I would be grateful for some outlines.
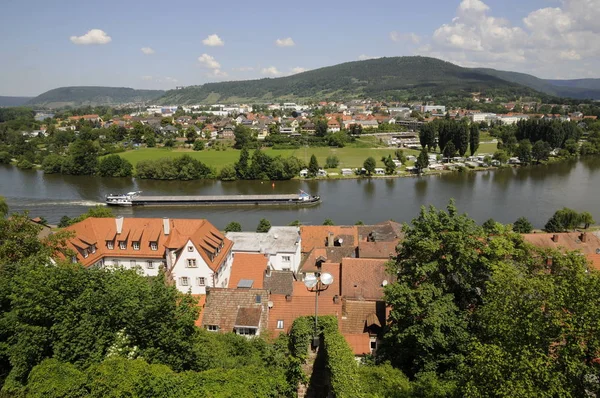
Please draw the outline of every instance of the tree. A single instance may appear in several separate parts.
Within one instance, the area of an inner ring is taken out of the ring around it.
[[[131,163],[127,160],[115,154],[116,155],[110,155],[101,159],[99,163],[98,172],[99,175],[105,177],[130,177],[133,173],[133,167]]]
[[[453,139],[452,141],[454,144],[458,153],[461,157],[464,156],[468,149],[470,140],[469,135],[469,131],[468,126],[461,122],[455,122],[456,124]]]
[[[96,174],[98,166],[98,148],[94,142],[79,139],[71,144],[68,151],[69,155],[64,164],[65,171],[69,174],[80,175],[92,175]]]
[[[395,151],[395,158],[403,164],[406,163],[406,157],[403,150],[399,149]]]
[[[227,165],[223,166],[219,174],[219,179],[223,181],[235,181],[237,178],[237,173],[235,167],[231,165]]]
[[[436,134],[434,126],[432,123],[424,123],[420,128],[419,133],[419,137],[420,143],[422,147],[426,147],[430,150],[435,149],[435,139]]]
[[[8,205],[5,198],[1,196],[0,197],[0,217],[5,217],[8,215],[9,209]]]
[[[64,228],[69,226],[70,224],[71,226],[71,219],[69,216],[65,215],[61,217],[61,218],[58,225],[59,228]]]
[[[575,229],[582,224],[582,215],[575,211],[569,208],[562,208],[564,209],[557,210],[550,219],[549,219],[544,228],[548,232],[562,232]],[[586,220],[591,221],[593,224],[593,219],[589,213],[587,213],[591,219],[586,218]]]
[[[487,220],[482,224],[482,227],[486,233],[493,233],[496,229],[496,221],[491,218]]]
[[[298,227],[302,225],[300,221],[299,220],[295,220],[291,222],[287,225],[290,226],[294,226]]]
[[[501,164],[505,164],[508,160],[509,159],[509,155],[503,150],[498,150],[494,153],[493,158],[493,159],[498,160]]]
[[[315,136],[320,137],[325,137],[327,134],[328,128],[328,124],[326,120],[321,118],[317,120],[316,120],[314,124],[315,124]]]
[[[329,155],[326,160],[325,167],[327,169],[333,169],[338,167],[339,163],[339,159],[338,157],[334,155]]]
[[[236,173],[238,179],[244,179],[248,178],[249,170],[249,157],[250,157],[248,149],[246,147],[242,148],[238,162],[236,162],[234,166]]]
[[[532,146],[529,140],[524,140],[520,141],[518,146],[515,152],[515,154],[519,159],[522,163],[526,164],[531,163],[532,155]]]
[[[391,175],[395,173],[396,167],[396,165],[391,157],[391,155],[386,156],[388,157],[383,157],[382,160],[385,166],[385,171],[387,175]]]
[[[324,220],[323,225],[330,226],[332,226],[336,224],[330,219],[328,218]]]
[[[587,212],[583,212],[581,213],[580,214],[580,218],[579,223],[584,225],[584,229],[588,229],[591,225],[595,223],[595,221],[592,216],[591,213]]]
[[[443,156],[449,159],[453,158],[456,153],[456,149],[453,142],[451,141],[447,143],[443,150]]]
[[[205,144],[204,142],[200,140],[195,140],[193,144],[193,150],[196,151],[200,151],[204,149],[205,148]]]
[[[539,140],[534,143],[531,150],[531,155],[534,160],[538,163],[542,161],[548,160],[551,150],[550,146],[547,142]]]
[[[415,167],[419,173],[420,173],[429,166],[429,159],[427,151],[424,147],[420,153],[415,163]]]
[[[470,127],[469,142],[469,144],[471,156],[474,156],[479,146],[480,134],[479,126],[478,125],[473,123]]]
[[[366,171],[367,175],[372,175],[375,171],[376,166],[376,162],[374,158],[373,157],[369,157],[364,161],[363,166]]]
[[[317,175],[320,168],[317,159],[315,155],[313,154],[310,159],[308,169],[308,174],[310,177],[314,177]]]
[[[10,164],[12,160],[12,158],[9,152],[4,151],[0,151],[0,164]]]
[[[261,218],[257,227],[256,232],[261,233],[265,233],[269,232],[270,228],[271,228],[271,224],[267,219],[263,218]]]
[[[45,174],[61,173],[63,170],[63,166],[64,160],[63,156],[55,154],[50,154],[45,157],[42,163],[42,168]]]
[[[242,232],[242,228],[240,223],[238,222],[232,221],[225,227],[224,232]]]
[[[532,224],[530,223],[528,219],[524,217],[519,217],[513,224],[513,231],[517,232],[518,233],[527,234],[532,232],[533,228]]]
[[[255,138],[251,129],[247,127],[240,124],[235,127],[234,132],[235,139],[234,148],[237,149],[241,149],[245,147],[251,148],[255,148],[258,142],[256,138]]]
[[[194,127],[192,126],[191,126],[187,128],[185,134],[186,139],[189,144],[193,143],[196,139],[198,135]]]
[[[355,225],[361,226],[359,225],[364,225],[364,222],[361,220],[359,220],[355,222]]]

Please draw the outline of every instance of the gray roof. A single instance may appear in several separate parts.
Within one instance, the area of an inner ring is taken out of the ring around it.
[[[272,270],[268,273],[265,273],[263,280],[263,287],[272,294],[293,295],[293,283],[295,279],[292,271],[280,271]]]
[[[272,227],[268,233],[244,232],[228,232],[226,235],[227,238],[234,242],[233,249],[234,252],[249,252],[270,254],[274,254],[282,252],[294,253],[300,243],[299,227]]]

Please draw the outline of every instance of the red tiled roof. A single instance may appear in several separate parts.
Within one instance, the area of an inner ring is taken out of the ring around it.
[[[371,354],[370,343],[370,339],[369,334],[363,333],[359,334],[343,334],[344,337],[353,351],[354,355],[359,356]]]
[[[253,288],[263,288],[263,279],[268,263],[268,259],[263,254],[247,253],[235,253],[234,256],[229,284],[229,287],[236,288],[240,280],[244,279],[253,281]]]
[[[566,233],[535,233],[522,235],[525,241],[537,247],[545,249],[555,249],[563,251],[568,250],[578,250],[585,255],[591,263],[592,268],[600,270],[600,253],[596,253],[600,246],[600,238],[592,233],[572,232]],[[552,237],[557,236],[557,240],[555,243]],[[582,237],[586,241],[582,242]]]
[[[116,220],[112,218],[89,218],[65,229],[74,232],[76,236],[67,242],[67,247],[76,252],[78,261],[86,267],[94,264],[105,256],[132,258],[164,258],[166,248],[182,250],[190,239],[204,260],[213,270],[216,271],[234,243],[224,237],[220,231],[205,219],[168,219],[170,233],[166,236],[164,232],[164,218],[124,218],[121,233],[117,234]],[[96,251],[85,258],[77,248],[83,249],[87,248],[92,244],[96,244]],[[120,249],[119,241],[126,241],[126,249]],[[113,249],[108,249],[106,241],[113,240]],[[139,251],[133,248],[133,241],[139,242]],[[157,242],[158,250],[152,250],[151,242]],[[223,246],[217,254],[217,246],[222,242]]]
[[[327,245],[327,239],[330,232],[333,233],[334,238],[343,236],[344,240],[341,246],[356,246],[358,242],[358,230],[356,226],[301,226],[300,231],[302,242],[301,241],[302,246],[301,251],[306,254],[316,247],[323,247]]]
[[[349,333],[352,334],[365,333],[369,327],[373,328],[376,327],[381,328],[385,325],[386,319],[386,306],[384,301],[368,301],[350,300],[344,299],[343,306],[343,315],[340,324],[340,329],[343,334]]]
[[[270,301],[274,304],[269,311],[268,329],[275,333],[288,332],[294,320],[299,317],[306,316],[314,316],[315,312],[315,293],[308,296],[290,296],[291,300],[287,301],[285,295],[270,295]],[[319,305],[318,312],[319,316],[328,315],[332,315],[338,317],[338,322],[342,312],[342,306],[341,299],[335,304],[333,298],[320,296],[319,301]],[[284,329],[277,329],[278,319],[284,322]]]
[[[256,326],[260,324],[260,330],[267,328],[269,295],[267,291],[263,289],[238,289],[216,288],[208,288],[207,291],[205,308],[201,324],[204,327],[208,325],[214,325],[218,326],[221,332],[232,332],[235,326]],[[256,325],[237,325],[238,320],[242,323],[256,322]],[[238,310],[245,308],[240,314]],[[261,300],[256,300],[258,295]]]
[[[360,242],[358,248],[359,258],[373,258],[388,259],[396,254],[397,241],[393,241],[391,242]]]
[[[343,258],[341,268],[341,281],[342,285],[341,294],[345,297],[379,300],[383,299],[383,281],[392,282],[394,278],[386,270],[386,259]]]
[[[206,295],[202,294],[200,295],[192,295],[198,300],[199,314],[197,320],[196,319],[195,324],[199,328],[202,324],[202,320],[204,309],[204,308],[206,301]]]

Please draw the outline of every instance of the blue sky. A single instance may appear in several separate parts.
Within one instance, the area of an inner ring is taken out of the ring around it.
[[[600,0],[540,0],[526,1],[504,0],[432,0],[428,2],[382,0],[376,3],[349,1],[309,1],[299,2],[265,1],[256,2],[156,1],[76,1],[4,0],[0,17],[0,34],[5,38],[0,44],[0,95],[35,95],[56,87],[72,85],[97,85],[160,89],[217,81],[282,76],[304,70],[372,57],[408,55],[434,56],[465,66],[485,66],[525,72],[548,78],[595,77],[600,53]]]

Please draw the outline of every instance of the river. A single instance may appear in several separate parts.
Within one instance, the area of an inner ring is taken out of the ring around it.
[[[322,197],[322,203],[312,207],[157,207],[114,208],[115,214],[134,217],[206,218],[221,229],[231,221],[239,221],[245,230],[254,230],[260,218],[267,218],[274,225],[285,225],[296,219],[305,224],[320,224],[328,217],[338,224],[353,224],[358,220],[368,223],[376,223],[391,219],[401,222],[409,221],[417,215],[421,205],[445,206],[450,198],[454,198],[460,211],[468,214],[479,222],[492,218],[503,223],[510,223],[520,216],[525,216],[538,228],[542,227],[555,210],[565,207],[592,213],[596,221],[600,222],[600,157],[554,163],[547,165],[476,172],[455,173],[431,176],[385,179],[361,179],[306,181],[276,181],[274,187],[271,182],[249,181],[224,182],[216,181],[156,181],[127,178],[106,178],[79,176],[47,175],[40,171],[19,169],[12,166],[0,166],[0,195],[6,198],[11,211],[28,211],[31,217],[43,216],[51,223],[57,223],[64,214],[73,217],[86,211],[88,207],[102,203],[106,194],[141,190],[147,195],[207,195],[240,194],[294,193],[301,189]]]

